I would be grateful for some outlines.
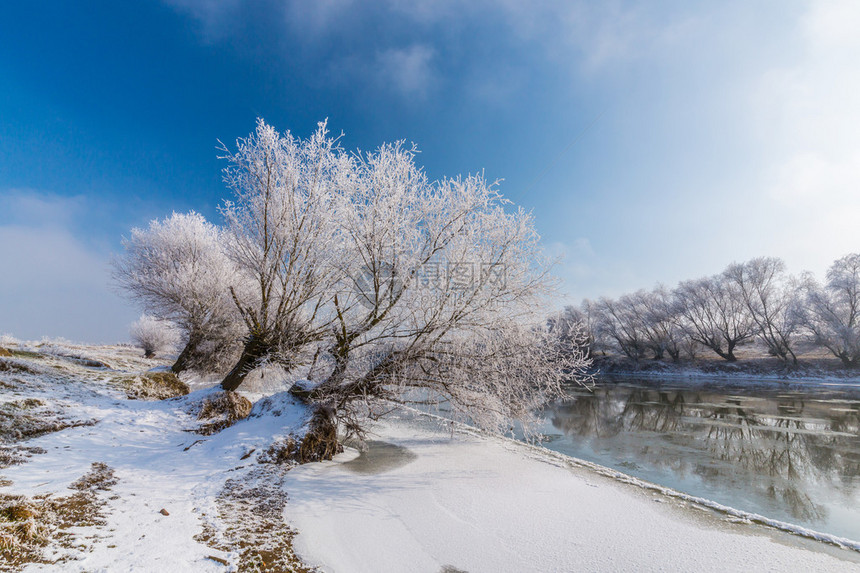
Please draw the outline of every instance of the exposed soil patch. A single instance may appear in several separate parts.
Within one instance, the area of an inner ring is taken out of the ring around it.
[[[218,516],[207,516],[210,521],[204,525],[204,530],[195,539],[223,552],[237,552],[239,556],[238,572],[307,573],[318,571],[303,564],[295,554],[292,547],[292,539],[297,534],[284,523],[283,512],[287,502],[287,495],[281,487],[286,468],[279,466],[267,465],[256,468],[244,478],[228,480],[216,499]],[[210,523],[214,520],[219,522],[224,533],[220,533]],[[212,560],[225,564],[225,560],[213,555]]]
[[[98,492],[105,491],[117,483],[112,469],[102,463],[93,463],[90,471],[69,487],[76,492],[64,497],[38,496],[33,498],[0,494],[0,571],[17,571],[26,563],[56,564],[71,559],[67,558],[56,561],[47,560],[43,550],[51,544],[66,548],[87,548],[87,542],[68,530],[73,527],[105,525],[102,513],[105,502],[99,497]]]

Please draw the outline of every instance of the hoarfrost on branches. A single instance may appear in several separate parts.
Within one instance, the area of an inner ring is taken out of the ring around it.
[[[187,214],[174,213],[163,220],[153,220],[147,229],[133,229],[130,238],[123,240],[125,252],[113,261],[115,280],[130,297],[142,304],[148,313],[159,319],[173,322],[182,332],[183,349],[173,367],[174,372],[178,372],[190,367],[217,371],[223,363],[235,359],[237,337],[242,336],[234,306],[229,296],[228,286],[237,280],[236,268],[225,253],[225,237],[222,231],[194,211]]]
[[[842,361],[844,366],[854,368],[860,366],[860,254],[851,254],[835,261],[828,270],[825,284],[821,285],[810,275],[805,276],[803,289],[805,293],[802,318],[802,323],[817,344],[825,348]]]
[[[148,231],[135,230],[126,245],[127,255],[116,265],[119,280],[158,317],[177,321],[188,335],[203,332],[197,347],[214,336],[204,326],[222,317],[229,326],[240,325],[240,333],[226,328],[242,351],[222,383],[224,390],[236,390],[253,369],[273,363],[313,381],[301,394],[317,406],[317,419],[361,435],[365,420],[404,400],[436,404],[487,429],[508,430],[513,419],[529,422],[536,407],[562,394],[563,383],[580,378],[588,364],[583,348],[585,338],[572,323],[562,332],[546,324],[545,315],[555,286],[530,213],[514,208],[482,174],[431,181],[415,163],[417,149],[402,142],[383,145],[371,153],[346,153],[322,122],[307,140],[280,133],[259,119],[255,131],[230,149],[223,145],[224,179],[233,196],[221,206],[225,229],[218,230],[194,214],[154,222]],[[173,224],[179,227],[166,238],[162,229]],[[171,239],[182,232],[188,236],[174,244]],[[197,240],[199,248],[186,247]]]
[[[132,341],[143,350],[145,357],[150,358],[165,351],[169,352],[174,348],[179,339],[179,334],[173,324],[144,313],[138,320],[131,324],[129,331]]]
[[[737,360],[734,352],[737,346],[753,338],[756,334],[756,325],[744,303],[738,287],[723,275],[714,276],[682,282],[675,291],[678,314],[683,318],[690,339],[707,347],[727,361],[733,362]]]
[[[797,364],[797,358],[793,348],[792,340],[800,325],[797,289],[793,281],[786,276],[784,262],[780,259],[772,257],[760,257],[740,264],[736,263],[729,266],[724,272],[724,277],[734,285],[740,298],[758,329],[758,336],[766,345],[770,354],[792,364]]]

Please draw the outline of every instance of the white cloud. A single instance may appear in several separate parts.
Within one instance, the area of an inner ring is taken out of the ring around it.
[[[389,87],[404,96],[423,99],[434,86],[435,82],[435,76],[432,66],[434,52],[432,48],[424,45],[417,44],[404,48],[398,48],[386,50],[377,55],[374,68],[377,75],[377,80],[382,88]]]
[[[860,4],[850,1],[674,3],[516,1],[392,0],[374,6],[347,0],[334,0],[320,4],[283,3],[271,21],[285,26],[285,37],[298,40],[301,56],[315,57],[324,82],[372,97],[389,93],[420,103],[436,93],[512,109],[534,100],[529,90],[549,88],[560,100],[570,94],[571,110],[549,109],[568,130],[581,124],[575,104],[590,115],[597,106],[608,108],[598,128],[589,133],[599,154],[578,147],[564,157],[573,160],[578,152],[593,159],[565,175],[595,192],[575,191],[578,202],[596,205],[592,219],[581,221],[582,229],[544,229],[544,235],[567,245],[570,260],[559,271],[577,291],[592,296],[599,288],[608,293],[715,272],[733,260],[768,254],[785,258],[791,268],[819,272],[837,256],[860,249],[860,231],[854,220],[860,209],[860,108],[855,101],[860,90]],[[231,25],[221,5],[203,0],[171,0],[202,21],[221,18]],[[579,233],[591,237],[601,257],[587,258],[575,246]],[[558,174],[566,168],[560,163],[552,168]],[[232,33],[247,30],[239,22]]]
[[[163,0],[163,2],[178,12],[189,16],[199,24],[201,39],[208,43],[219,41],[232,36],[243,29],[244,20],[248,18],[252,11],[257,11],[258,15],[263,11],[264,20],[277,25],[282,25],[293,34],[299,35],[306,41],[320,40],[340,24],[350,24],[349,15],[352,7],[357,4],[352,0],[317,0],[312,2],[294,1],[247,3],[240,0]]]
[[[0,195],[0,224],[4,221],[15,221],[29,224],[50,225],[68,225],[81,213],[84,208],[85,199],[81,196],[67,197],[52,194],[42,193],[26,189],[10,189]]]
[[[804,165],[805,161],[834,165],[854,162],[860,149],[860,108],[857,104],[857,95],[860,90],[860,69],[855,63],[860,60],[860,36],[855,32],[860,26],[860,4],[852,2],[813,2],[799,20],[795,54],[763,73],[754,101],[759,122],[759,137],[777,154],[776,158],[802,172],[810,168]]]
[[[201,37],[207,42],[214,42],[230,34],[230,23],[242,4],[242,0],[162,0],[178,12],[187,14],[199,22]]]
[[[781,241],[772,241],[798,259],[798,266],[809,267],[820,273],[830,260],[847,252],[860,250],[860,234],[856,222],[856,213],[860,211],[860,194],[857,190],[860,179],[860,108],[857,104],[857,95],[860,91],[860,69],[856,64],[860,59],[860,5],[854,1],[809,2],[796,23],[793,49],[779,62],[762,73],[751,102],[752,133],[761,148],[760,184],[764,189],[764,194],[774,207],[772,227]]]
[[[126,338],[125,327],[136,314],[110,287],[109,256],[87,245],[71,228],[85,210],[85,201],[82,197],[65,198],[55,195],[16,190],[0,193],[0,204],[3,214],[0,224],[0,269],[3,279],[0,283],[0,329],[25,339],[36,339],[42,336],[60,336],[76,340],[96,342],[115,342]]]
[[[409,98],[424,97],[441,79],[442,66],[434,67],[434,61],[448,55],[447,46],[440,43],[454,38],[465,48],[472,42],[497,42],[501,45],[521,45],[523,51],[534,51],[557,64],[559,72],[567,76],[586,70],[593,71],[640,58],[676,29],[663,21],[658,26],[644,9],[616,2],[596,4],[584,1],[567,3],[544,1],[526,3],[510,0],[501,3],[487,0],[464,3],[451,0],[389,0],[373,5],[347,0],[327,0],[316,2],[287,1],[272,4],[244,5],[237,0],[164,0],[170,7],[196,20],[201,28],[204,41],[211,42],[246,33],[249,20],[284,28],[283,33],[273,36],[297,42],[305,56],[325,54],[324,68],[329,81],[354,85],[369,81]],[[519,80],[504,86],[492,78],[481,79],[490,63],[495,76],[517,75],[503,63],[484,60],[472,62],[473,68],[466,73],[458,70],[456,84],[464,83],[479,98],[497,102],[515,87],[522,88],[525,84]],[[343,44],[349,49],[336,53],[325,53],[334,39],[353,38]],[[497,38],[474,35],[474,31],[487,25],[496,29]],[[469,60],[468,54],[457,54],[461,64]],[[285,46],[262,46],[272,50],[286,50]]]
[[[285,2],[286,23],[298,33],[308,36],[325,34],[336,23],[342,23],[349,22],[350,9],[358,4],[352,0],[318,0],[311,2]]]

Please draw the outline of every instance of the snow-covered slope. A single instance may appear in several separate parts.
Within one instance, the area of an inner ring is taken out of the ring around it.
[[[45,451],[31,455],[26,463],[0,469],[5,484],[0,495],[68,496],[70,485],[88,472],[95,461],[112,469],[116,483],[103,493],[105,526],[73,528],[75,547],[50,546],[45,555],[46,561],[67,559],[53,564],[33,564],[26,570],[98,571],[225,571],[223,562],[237,564],[240,555],[222,537],[235,518],[255,521],[254,514],[225,516],[223,505],[227,480],[278,481],[285,470],[266,463],[261,473],[257,457],[278,437],[302,427],[304,410],[284,394],[266,399],[247,419],[210,437],[192,431],[200,426],[193,407],[214,392],[211,388],[201,388],[184,397],[160,401],[130,400],[110,381],[130,372],[90,368],[48,357],[15,360],[32,368],[32,372],[19,371],[5,377],[8,386],[0,387],[0,401],[35,399],[68,417],[96,422],[87,426],[73,427],[26,440],[25,446]]]

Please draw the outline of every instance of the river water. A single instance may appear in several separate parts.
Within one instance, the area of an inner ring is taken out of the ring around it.
[[[729,506],[850,539],[860,541],[860,388],[823,384],[748,383],[703,381],[664,381],[603,378],[591,391],[572,385],[568,398],[546,407],[541,431],[546,437],[543,446],[562,453],[603,465],[691,495],[707,498]]]

